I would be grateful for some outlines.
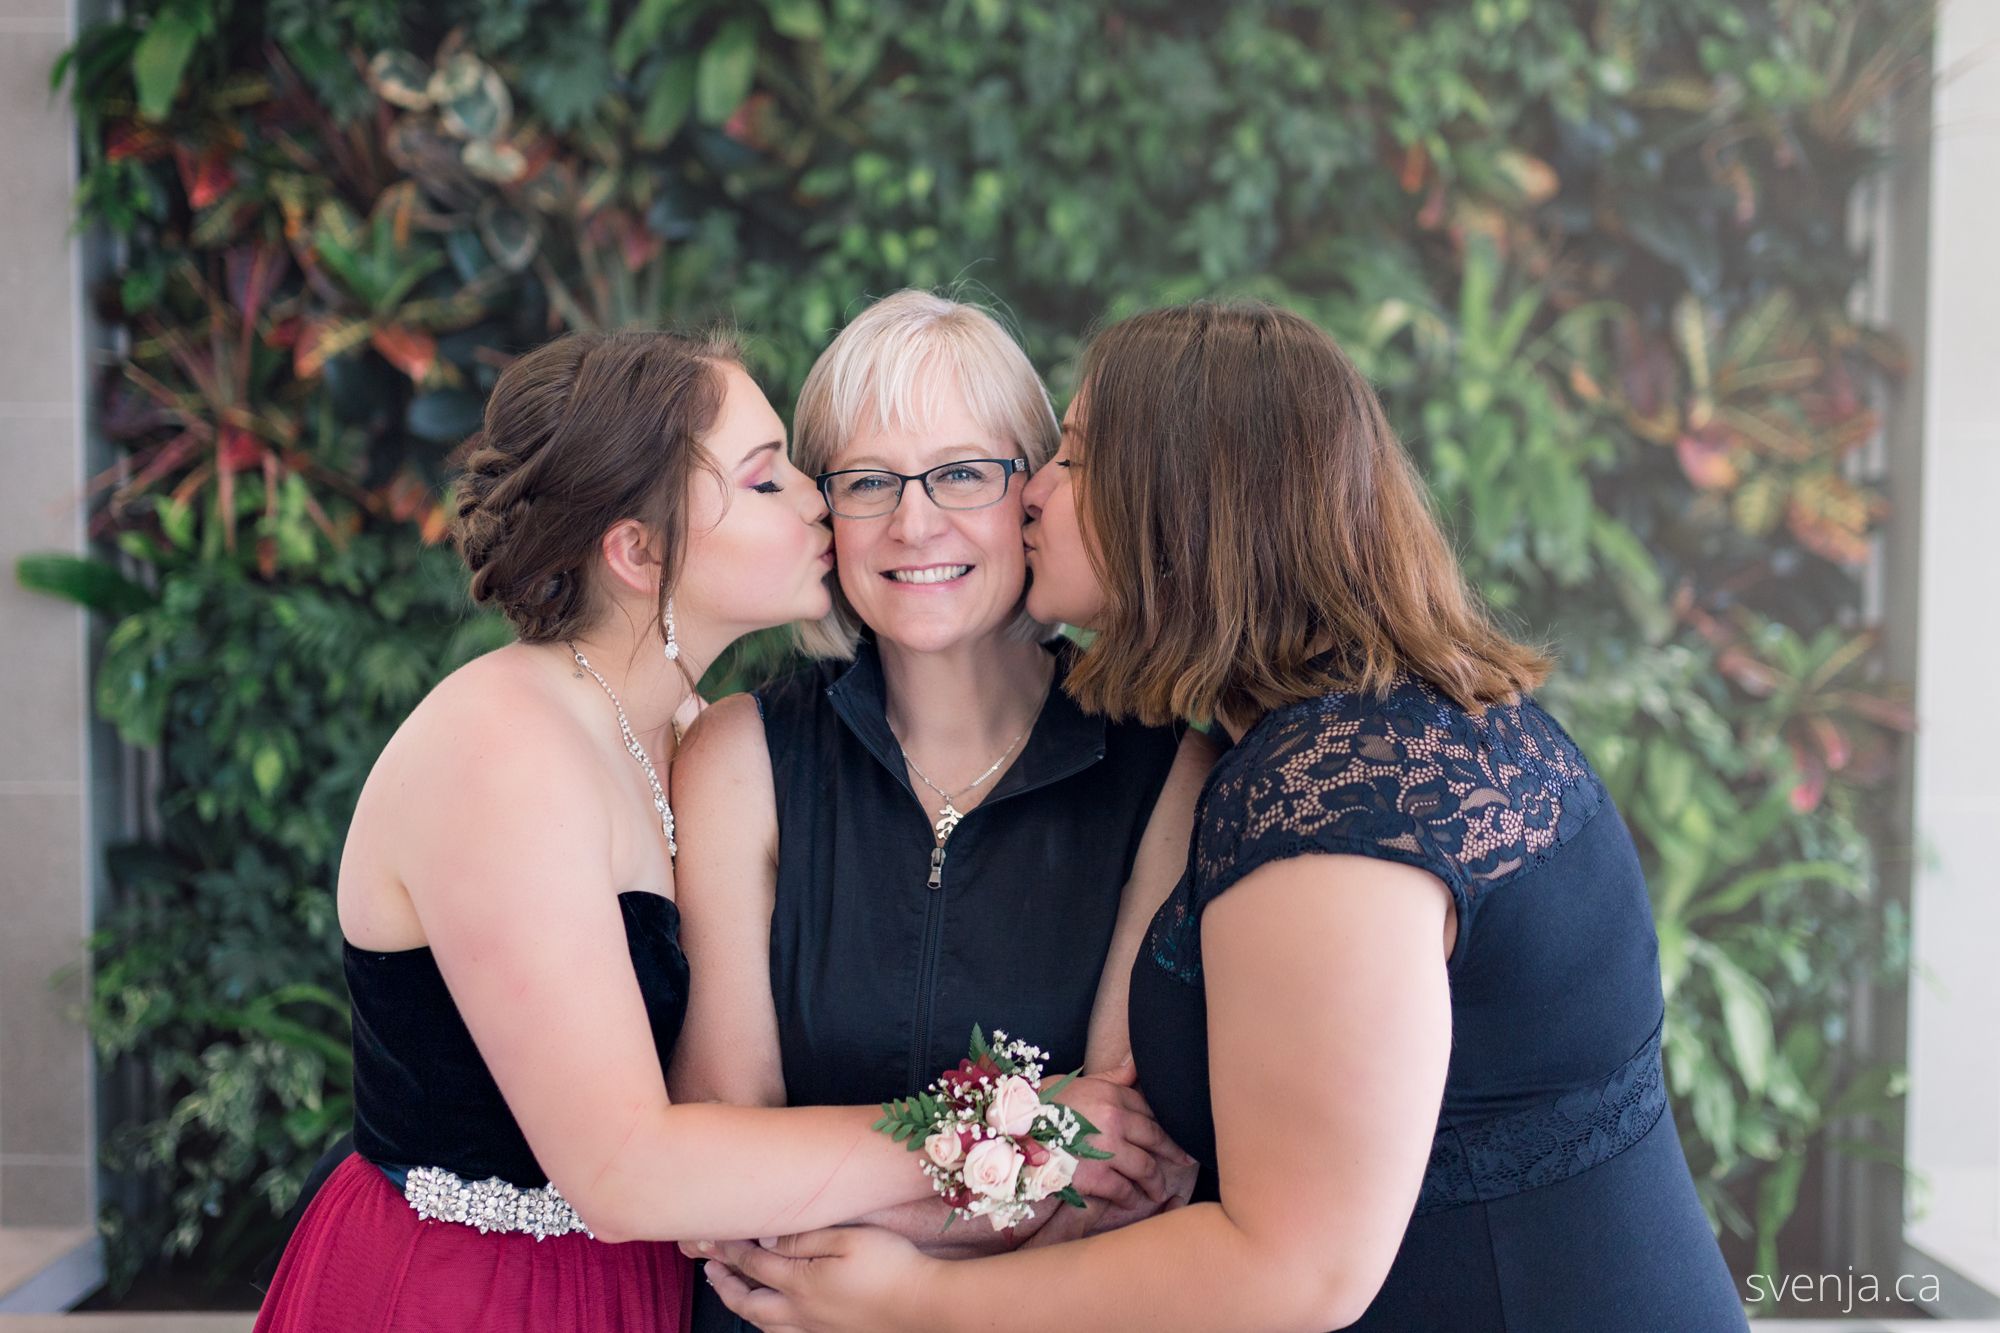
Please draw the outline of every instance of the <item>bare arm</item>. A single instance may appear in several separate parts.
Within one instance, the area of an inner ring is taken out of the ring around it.
[[[612,808],[630,795],[607,785],[599,756],[540,700],[467,695],[430,709],[385,802],[397,822],[398,869],[451,994],[538,1161],[596,1235],[608,1240],[767,1236],[803,1226],[829,1225],[923,1195],[928,1188],[900,1146],[871,1131],[874,1107],[773,1109],[671,1104],[631,961],[611,863]]]
[[[674,801],[680,828],[676,878],[684,944],[692,977],[688,1014],[674,1052],[668,1085],[677,1101],[779,1106],[786,1105],[777,1016],[770,981],[770,932],[779,854],[775,788],[762,720],[752,696],[735,695],[713,704],[688,733],[673,770]]]
[[[1147,823],[1123,895],[1091,1018],[1085,1069],[1099,1073],[1120,1068],[1130,1060],[1128,1006],[1131,972],[1155,915],[1185,870],[1199,794],[1210,770],[1223,747],[1205,733],[1190,729],[1185,733]],[[1199,1165],[1177,1149],[1163,1156],[1162,1165],[1169,1188],[1168,1197],[1158,1201],[1144,1197],[1124,1201],[1088,1196],[1086,1209],[1062,1208],[1041,1227],[1020,1237],[1026,1246],[1058,1244],[1139,1221],[1160,1211],[1186,1202],[1198,1178]]]
[[[1090,1021],[1085,1070],[1094,1074],[1117,1068],[1130,1054],[1127,1011],[1131,970],[1154,916],[1177,883],[1186,865],[1193,829],[1195,805],[1206,777],[1223,748],[1206,734],[1190,729],[1185,733],[1147,823],[1126,884]]]
[[[1203,927],[1212,1081],[1222,1198],[1077,1242],[948,1266],[929,1262],[881,1234],[845,1229],[794,1239],[775,1251],[729,1246],[721,1252],[766,1289],[754,1290],[724,1270],[716,1283],[733,1309],[760,1323],[832,1330],[870,1328],[997,1329],[1017,1318],[1011,1303],[1028,1290],[1070,1326],[1110,1330],[1322,1330],[1358,1319],[1388,1273],[1418,1195],[1450,1053],[1449,993],[1440,943],[1448,898],[1434,876],[1396,863],[1348,856],[1308,856],[1271,864],[1253,873],[1207,909]]]

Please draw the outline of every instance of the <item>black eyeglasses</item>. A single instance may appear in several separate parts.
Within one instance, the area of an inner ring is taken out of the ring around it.
[[[834,516],[860,520],[888,515],[896,509],[908,482],[921,482],[930,500],[941,508],[951,510],[975,510],[998,502],[1007,492],[1012,475],[1029,471],[1028,461],[1022,458],[1002,459],[980,458],[951,461],[915,475],[876,469],[847,469],[819,474],[815,480]]]

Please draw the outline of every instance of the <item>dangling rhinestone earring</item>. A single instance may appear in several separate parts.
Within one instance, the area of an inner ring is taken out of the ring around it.
[[[665,628],[664,655],[667,661],[678,661],[681,654],[681,648],[676,635],[676,625],[673,600],[671,595],[666,603],[665,616]]]

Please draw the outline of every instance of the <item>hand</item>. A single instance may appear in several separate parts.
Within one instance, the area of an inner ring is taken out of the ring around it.
[[[1114,1154],[1109,1161],[1083,1160],[1073,1183],[1077,1191],[1134,1214],[1128,1221],[1149,1215],[1184,1188],[1191,1188],[1195,1162],[1161,1129],[1136,1084],[1136,1068],[1129,1059],[1109,1074],[1077,1078],[1056,1099],[1076,1110],[1100,1131],[1089,1144]]]
[[[1186,1163],[1166,1162],[1162,1166],[1172,1191],[1165,1203],[1157,1205],[1142,1196],[1131,1206],[1121,1206],[1102,1199],[1086,1196],[1086,1207],[1082,1209],[1066,1206],[1058,1208],[1054,1217],[1016,1228],[1019,1248],[1036,1248],[1115,1230],[1163,1212],[1174,1210],[1188,1204],[1199,1174],[1199,1166],[1190,1160]]]
[[[694,1248],[709,1260],[703,1272],[730,1311],[769,1333],[871,1333],[924,1326],[925,1294],[943,1263],[925,1257],[906,1240],[875,1227],[837,1227],[762,1244],[738,1241],[702,1243]]]

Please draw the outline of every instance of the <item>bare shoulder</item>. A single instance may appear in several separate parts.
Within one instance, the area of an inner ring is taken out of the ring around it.
[[[565,756],[587,761],[591,752],[569,709],[564,706],[544,665],[528,658],[522,645],[511,645],[474,659],[441,681],[414,710],[396,737],[425,742],[445,752],[472,743],[487,751],[523,754],[559,762]]]
[[[596,838],[604,817],[591,750],[552,692],[546,671],[513,647],[496,650],[464,666],[433,688],[391,737],[363,785],[342,853],[338,897],[343,930],[365,947],[398,948],[426,942],[414,908],[413,891],[438,865],[463,858],[468,848],[505,848],[525,856],[538,838],[559,836]]]
[[[747,692],[727,696],[708,706],[684,735],[673,769],[677,783],[706,783],[728,775],[762,770],[768,777],[769,763],[764,724],[756,698]]]
[[[581,795],[595,791],[598,763],[587,740],[553,690],[549,676],[516,645],[481,656],[451,674],[431,691],[393,735],[370,775],[358,816],[374,801],[386,800],[391,809],[449,826],[460,811],[520,808],[515,802],[546,802],[565,792]]]
[[[673,798],[682,829],[677,876],[684,902],[704,896],[709,885],[740,886],[752,866],[775,865],[778,835],[775,783],[757,700],[747,693],[728,696],[705,709],[683,739],[672,773]]]

